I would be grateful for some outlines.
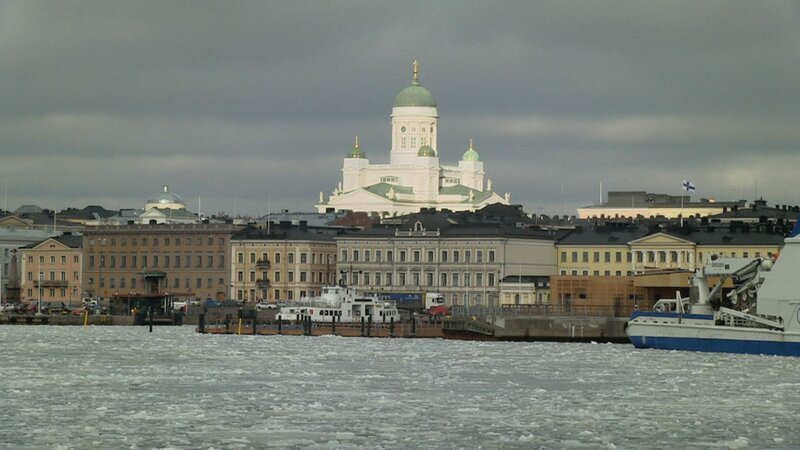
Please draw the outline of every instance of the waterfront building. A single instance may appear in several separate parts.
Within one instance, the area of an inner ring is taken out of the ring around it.
[[[509,275],[501,280],[499,286],[499,306],[524,305],[547,305],[550,301],[550,276],[531,276]]]
[[[696,216],[703,217],[722,213],[735,207],[742,208],[746,204],[745,200],[729,201],[720,201],[702,198],[697,201],[692,201],[689,195],[675,195],[650,193],[643,191],[619,191],[607,193],[607,198],[605,203],[578,208],[578,218],[582,219],[597,218],[613,218],[662,217],[670,219],[691,217]]]
[[[521,223],[482,220],[480,210],[477,214],[425,211],[385,221],[381,224],[358,232],[348,233],[336,237],[339,253],[338,270],[341,281],[364,291],[383,293],[396,292],[442,292],[448,304],[469,305],[497,305],[499,300],[499,281],[510,275],[537,276],[549,276],[556,272],[554,243],[561,233],[526,227]]]
[[[308,227],[305,221],[301,221],[296,225],[284,221],[270,224],[269,229],[250,226],[234,234],[231,239],[231,252],[232,256],[230,268],[231,289],[229,295],[233,298],[245,302],[296,300],[302,297],[319,295],[323,286],[336,283],[336,244],[334,237],[341,230],[327,227]]]
[[[20,301],[40,301],[44,304],[63,304],[69,306],[80,304],[82,293],[82,236],[67,232],[59,236],[50,237],[38,242],[21,247],[18,251],[22,277],[20,281]]]
[[[371,163],[357,136],[353,148],[344,160],[342,172],[342,181],[327,199],[321,191],[317,208],[319,212],[346,210],[368,213],[384,217],[417,212],[423,208],[446,209],[453,211],[474,211],[490,204],[498,203],[509,204],[510,194],[499,195],[494,191],[491,180],[485,178],[484,164],[476,147],[470,139],[458,165],[441,165],[440,160],[438,116],[437,104],[431,92],[420,84],[418,66],[415,60],[411,85],[401,90],[396,97],[391,116],[391,145],[388,165]]]
[[[185,201],[170,189],[168,185],[164,185],[161,190],[146,201],[142,209],[121,209],[118,214],[109,217],[97,216],[92,220],[85,220],[84,223],[91,226],[108,225],[158,224],[193,224],[203,222],[202,218],[186,209]]]
[[[19,287],[21,268],[21,262],[17,252],[20,247],[39,242],[50,237],[59,235],[54,229],[52,220],[46,225],[35,223],[32,219],[16,214],[0,215],[0,302],[18,301],[20,297]]]
[[[626,315],[635,307],[646,309],[650,307],[660,298],[674,298],[678,290],[684,298],[689,296],[690,280],[696,269],[702,267],[715,257],[768,258],[776,256],[782,247],[787,227],[771,223],[749,224],[736,221],[725,223],[703,220],[684,223],[682,227],[677,223],[649,221],[643,223],[623,222],[592,222],[586,227],[578,227],[556,243],[558,255],[558,275],[551,277],[551,302],[565,309],[582,308],[593,314]]]
[[[224,299],[230,287],[230,237],[243,226],[227,224],[131,224],[125,225],[88,227],[84,235],[84,271],[83,288],[90,297],[108,298],[113,297],[171,296]]]
[[[727,224],[695,221],[684,225],[666,223],[660,224],[652,222],[643,224],[619,222],[600,223],[596,222],[587,227],[577,227],[556,244],[558,252],[558,274],[565,275],[621,276],[668,270],[684,270],[692,272],[705,264],[712,256],[725,257],[769,257],[778,253],[783,244],[784,228],[768,223],[753,225],[734,222]]]

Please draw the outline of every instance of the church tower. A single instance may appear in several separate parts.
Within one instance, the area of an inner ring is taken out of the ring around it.
[[[413,165],[420,149],[425,145],[437,150],[438,114],[435,100],[429,90],[419,84],[419,63],[415,60],[412,66],[412,84],[399,92],[395,99],[391,115],[392,137],[392,144],[390,154],[390,165]]]

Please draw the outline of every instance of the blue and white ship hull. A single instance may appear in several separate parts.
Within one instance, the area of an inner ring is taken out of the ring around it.
[[[766,328],[738,327],[715,324],[712,315],[684,315],[679,322],[675,313],[645,313],[638,316],[634,314],[628,323],[626,332],[635,347],[656,349],[749,354],[758,354],[788,356],[800,356],[800,333],[793,333]]]

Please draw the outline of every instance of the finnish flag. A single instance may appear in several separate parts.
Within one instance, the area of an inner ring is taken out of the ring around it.
[[[683,190],[687,191],[688,192],[695,192],[696,189],[694,183],[691,182],[683,178],[682,182]]]

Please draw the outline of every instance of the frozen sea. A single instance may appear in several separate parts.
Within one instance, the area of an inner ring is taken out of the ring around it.
[[[259,448],[388,448],[392,449],[515,448],[553,449],[800,448],[800,358],[637,350],[627,344],[501,343],[431,340],[323,337],[197,335],[191,327],[158,327],[150,334],[145,327],[0,326],[0,448],[179,448],[236,449]]]

